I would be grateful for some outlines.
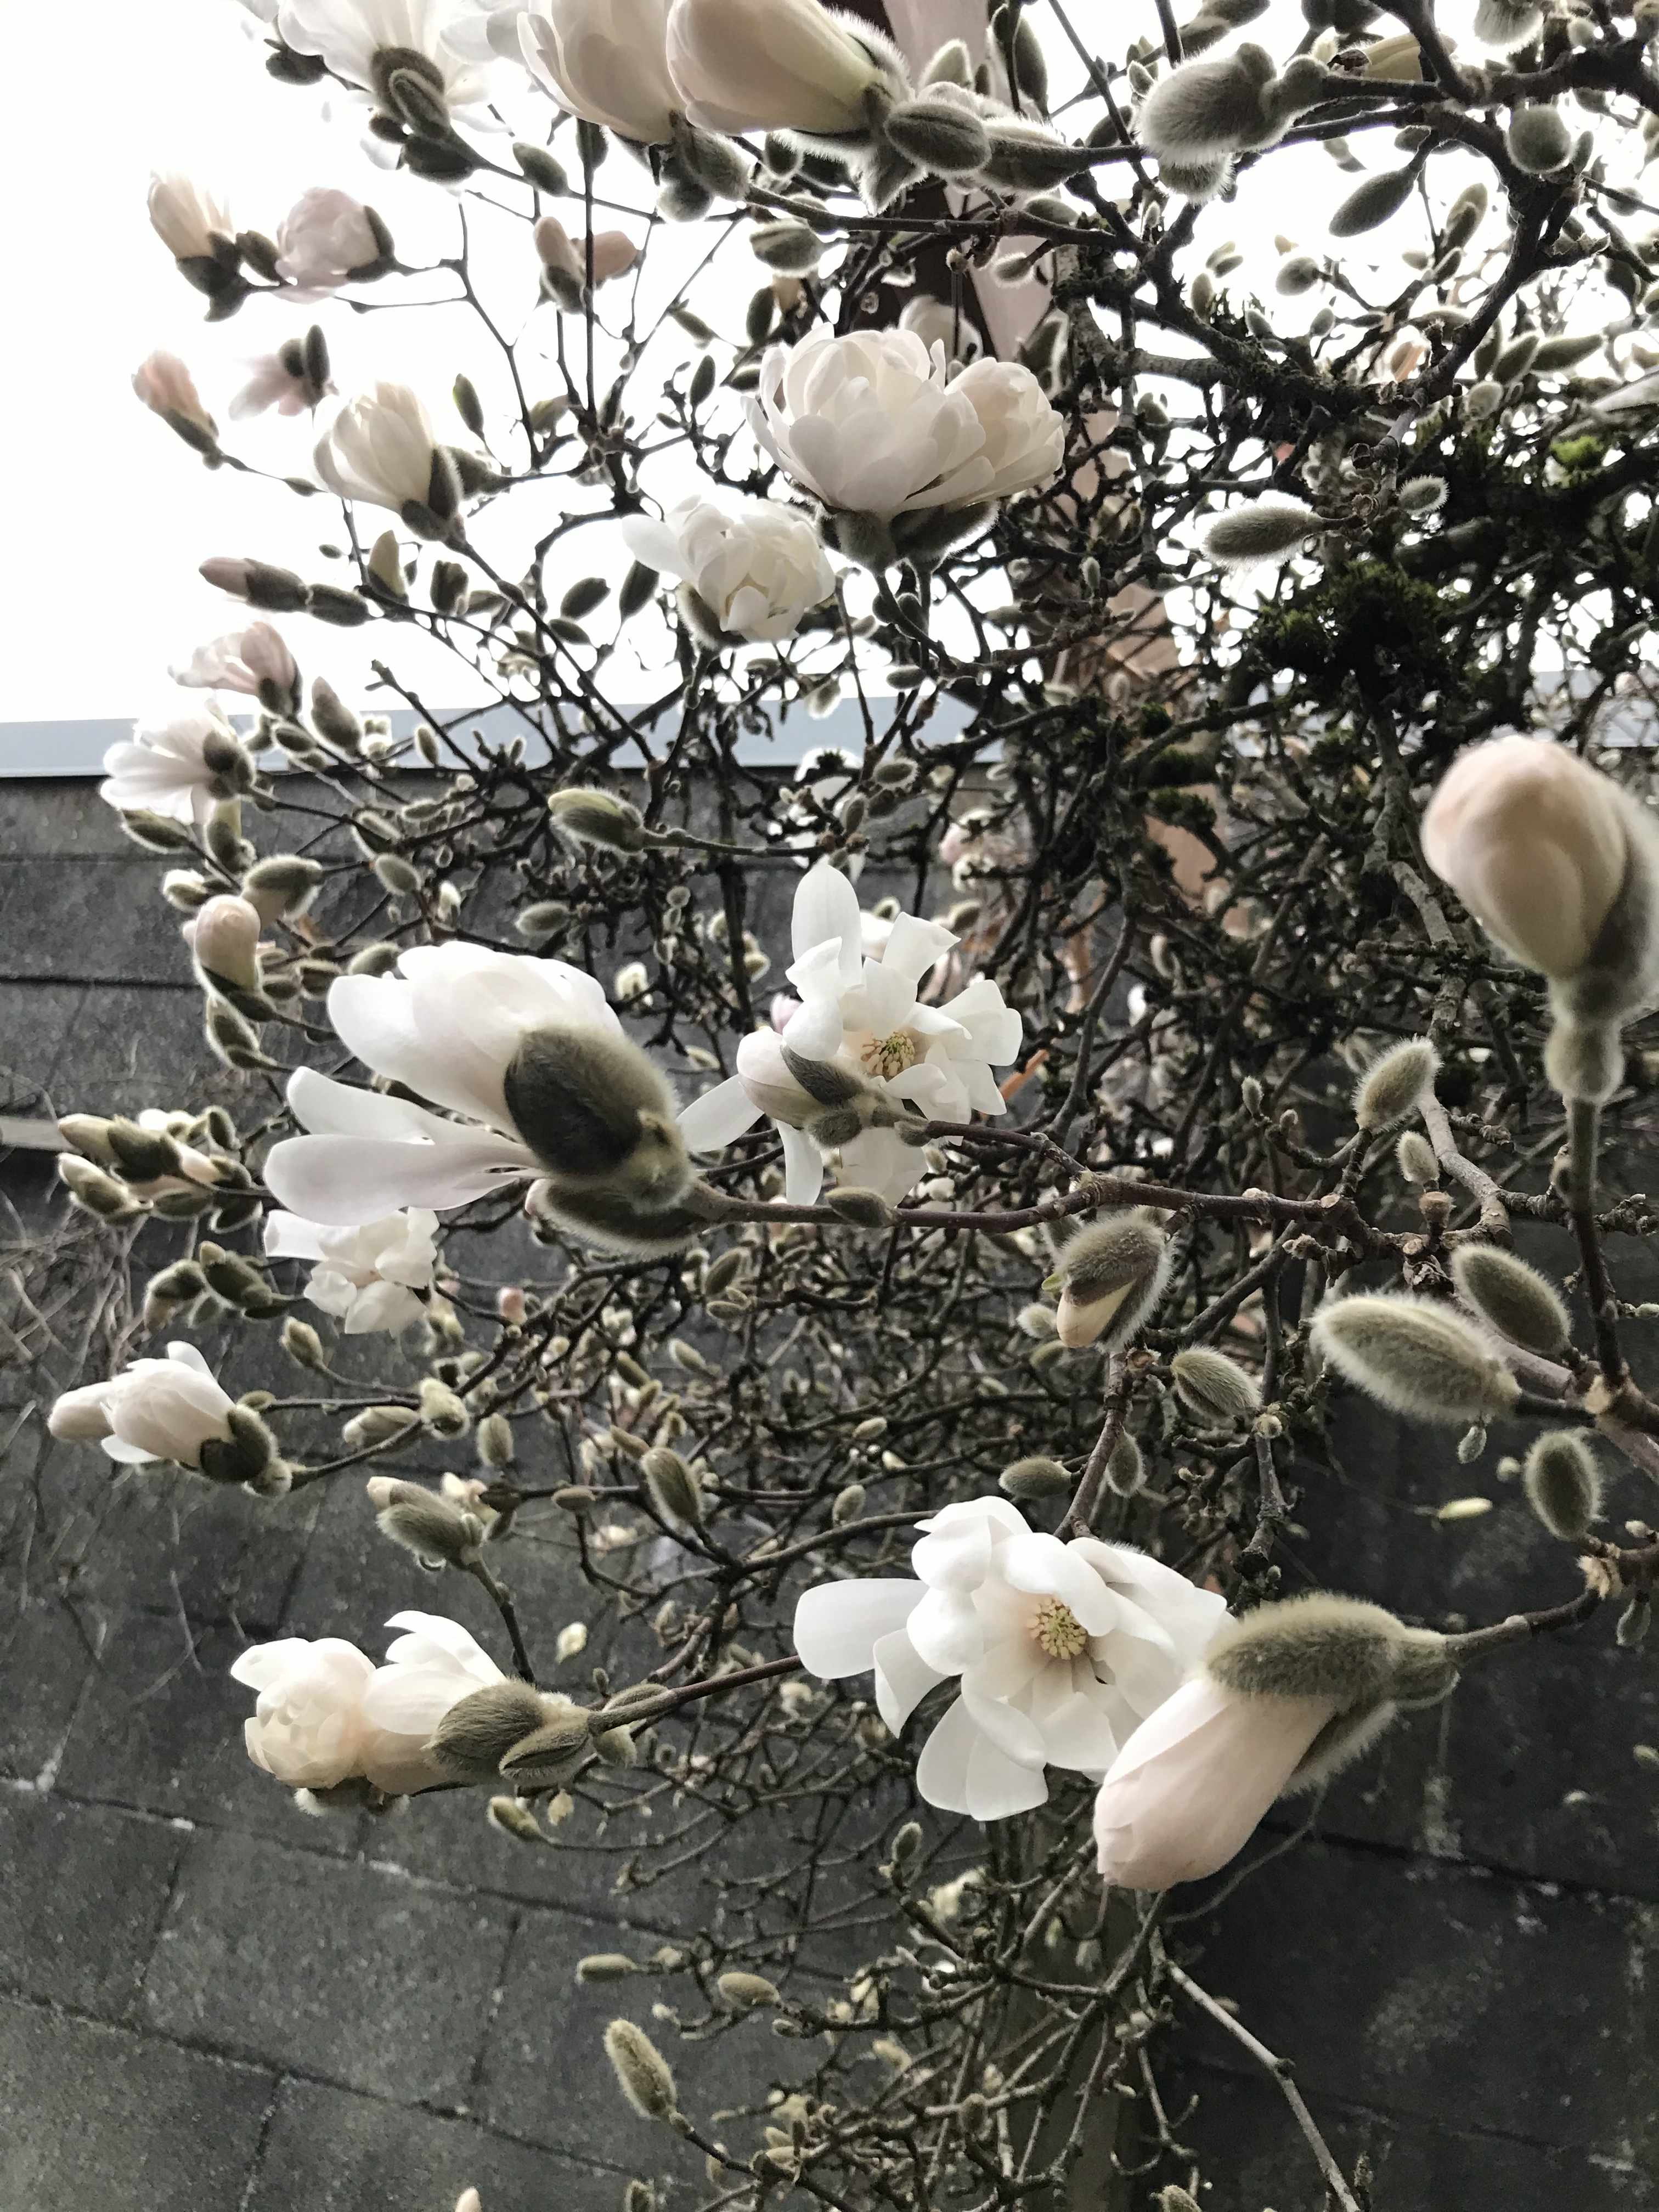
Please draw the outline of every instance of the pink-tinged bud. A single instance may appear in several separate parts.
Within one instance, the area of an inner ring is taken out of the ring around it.
[[[533,238],[538,256],[544,266],[580,283],[583,274],[583,261],[563,224],[554,216],[547,214],[541,216],[534,225]]]
[[[184,931],[198,964],[209,977],[228,982],[241,991],[257,992],[259,985],[257,951],[261,925],[258,913],[250,902],[237,896],[225,895],[209,899]]]
[[[527,1309],[525,1292],[520,1286],[509,1285],[499,1289],[496,1300],[499,1317],[508,1325],[521,1326],[526,1317]]]
[[[183,687],[228,690],[258,698],[270,712],[292,713],[297,700],[301,672],[282,635],[266,623],[255,623],[242,631],[228,634],[198,648],[187,666],[170,670],[173,680]],[[205,564],[232,568],[241,564],[228,562]]]
[[[252,564],[247,558],[237,556],[214,556],[199,564],[198,574],[211,586],[237,598],[246,598]]]
[[[1109,1884],[1154,1892],[1212,1874],[1232,1860],[1290,1781],[1320,1733],[1341,1708],[1339,1697],[1244,1696],[1201,1675],[1184,1683],[1132,1733],[1104,1778],[1097,1797],[1093,1823],[1100,1873]]]
[[[1429,865],[1455,892],[1486,931],[1522,963],[1558,982],[1570,980],[1589,963],[1624,884],[1631,858],[1625,802],[1615,785],[1554,741],[1513,735],[1476,745],[1462,754],[1437,787],[1422,823],[1422,847]]]
[[[216,440],[216,424],[202,401],[187,366],[177,356],[161,349],[150,354],[133,374],[132,389],[143,404],[176,429],[194,430],[210,444]]]

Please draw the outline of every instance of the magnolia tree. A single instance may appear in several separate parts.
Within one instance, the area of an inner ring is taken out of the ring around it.
[[[104,796],[167,870],[234,1101],[66,1121],[68,1190],[139,1272],[139,1309],[50,1425],[164,1477],[245,1486],[258,1515],[337,1482],[435,1577],[425,1610],[245,1652],[250,1758],[319,1811],[471,1791],[503,1850],[590,1844],[631,1810],[653,1814],[629,1878],[707,1873],[675,1942],[580,1969],[629,1978],[606,2039],[622,2096],[664,2127],[662,2162],[711,2205],[1046,2203],[1092,2144],[1182,2212],[1204,2181],[1156,2088],[1168,2022],[1197,2007],[1279,2068],[1194,1973],[1164,1894],[1235,1862],[1277,1798],[1311,1789],[1474,1664],[1571,1626],[1640,1643],[1659,1542],[1611,1516],[1659,1465],[1659,1407],[1630,1377],[1628,1267],[1653,1218],[1597,1183],[1609,1118],[1640,1132],[1646,1059],[1626,1034],[1659,989],[1659,836],[1648,807],[1647,635],[1658,559],[1644,165],[1659,133],[1654,0],[1487,0],[1451,34],[1428,0],[1208,0],[1200,12],[921,0],[831,15],[812,0],[250,0],[263,66],[426,194],[441,251],[409,258],[381,212],[323,185],[253,226],[186,177],[157,179],[154,228],[216,322],[249,307],[278,338],[228,410],[290,416],[283,476],[319,510],[333,579],[205,548],[236,623],[177,674],[191,696],[111,752]],[[1425,1485],[1449,1507],[1493,1420],[1526,1424],[1525,1492],[1565,1551],[1557,1585],[1455,1634],[1331,1591],[1281,1593],[1281,1545],[1310,1472],[1332,1463],[1329,1410],[1352,1392],[1420,1423]],[[577,1696],[542,1686],[570,1642],[514,1597],[515,1554],[539,1523],[586,1575],[610,1656]],[[135,386],[229,494],[250,464],[198,394],[202,363],[156,355]],[[718,2121],[675,2081],[680,2046],[762,2014],[778,2037],[774,2076],[726,2083]],[[1286,2076],[1286,2201],[1369,2202]],[[411,315],[460,309],[473,353],[442,400],[405,380]],[[380,380],[337,392],[319,302],[355,308]],[[261,1336],[292,1368],[287,1395],[246,1388],[235,1346]],[[470,1580],[500,1616],[486,1650],[445,1601]],[[370,631],[372,685],[329,681],[347,630]],[[212,1365],[180,1331],[231,1322],[232,1350]],[[827,714],[854,743],[779,754]],[[1516,1236],[1574,1255],[1556,1280],[1514,1250]],[[740,1845],[765,1878],[720,1881]]]

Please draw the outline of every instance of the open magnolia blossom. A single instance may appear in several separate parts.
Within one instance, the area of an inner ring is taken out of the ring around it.
[[[957,939],[939,924],[903,914],[892,919],[878,957],[865,957],[865,920],[851,883],[826,860],[809,869],[797,890],[791,924],[795,962],[787,973],[799,998],[781,1026],[757,1030],[739,1042],[736,1075],[694,1102],[679,1116],[680,1133],[692,1151],[717,1151],[766,1115],[774,1121],[784,1146],[789,1201],[811,1204],[822,1188],[824,1163],[805,1129],[823,1109],[788,1070],[783,1053],[842,1067],[890,1098],[902,1115],[965,1122],[975,1111],[994,1115],[1006,1109],[991,1067],[1012,1062],[1019,1050],[1023,1023],[994,982],[981,977],[937,1007],[918,996],[930,970]],[[896,1201],[927,1171],[921,1153],[890,1127],[868,1127],[839,1146],[844,1180]]]
[[[302,301],[327,295],[348,281],[356,270],[370,268],[381,258],[382,244],[363,204],[351,195],[337,189],[316,187],[305,191],[283,218],[276,236],[277,272],[285,284],[297,289],[289,297]]]
[[[439,446],[420,398],[406,386],[382,380],[364,394],[342,406],[314,449],[313,464],[322,482],[345,501],[365,501],[401,513],[406,507],[425,507],[431,500]]]
[[[435,1261],[436,1212],[422,1208],[394,1212],[354,1228],[333,1228],[277,1210],[268,1215],[264,1231],[266,1255],[314,1261],[306,1293],[312,1304],[340,1320],[344,1334],[398,1331],[425,1314],[426,1303],[416,1292],[430,1292]]]
[[[215,702],[210,701],[161,721],[137,725],[132,738],[112,744],[103,758],[106,779],[100,786],[100,797],[117,809],[146,811],[204,828],[217,800],[234,796],[242,787],[236,771],[244,757],[234,730]]]
[[[592,1026],[616,1036],[622,1026],[595,979],[563,963],[453,942],[406,951],[393,976],[340,976],[329,988],[328,1016],[343,1042],[367,1066],[465,1119],[452,1121],[411,1101],[350,1086],[308,1069],[297,1070],[287,1088],[289,1107],[307,1133],[274,1146],[265,1163],[264,1181],[282,1206],[311,1222],[333,1227],[360,1227],[406,1206],[446,1211],[546,1170],[518,1130],[505,1100],[504,1079],[526,1034],[542,1027]]]
[[[1138,1724],[1170,1697],[1225,1618],[1224,1601],[1139,1552],[1084,1537],[1067,1541],[1032,1531],[1011,1501],[995,1495],[947,1506],[918,1524],[926,1533],[911,1553],[916,1577],[854,1579],[820,1585],[803,1594],[794,1617],[793,1642],[806,1668],[826,1680],[874,1669],[877,1708],[896,1735],[929,1690],[955,1677],[960,1693],[930,1734],[917,1765],[917,1790],[930,1804],[989,1821],[1044,1803],[1048,1765],[1103,1777]]]
[[[252,1762],[291,1788],[323,1791],[358,1778],[390,1795],[410,1795],[444,1780],[443,1771],[424,1749],[436,1726],[459,1699],[505,1680],[501,1671],[462,1626],[441,1616],[410,1611],[392,1615],[387,1626],[406,1632],[390,1644],[386,1663],[378,1668],[360,1649],[342,1638],[284,1638],[250,1647],[232,1664],[232,1677],[258,1692],[256,1711],[245,1723],[245,1741]]]
[[[331,72],[395,113],[397,102],[388,80],[394,69],[411,70],[441,96],[453,119],[479,128],[489,127],[488,69],[462,52],[452,33],[473,13],[469,0],[280,0],[275,25],[284,42],[297,52],[320,57]]]
[[[487,35],[491,50],[501,50],[509,24],[515,33],[515,47],[531,72],[568,112],[609,129],[634,143],[660,143],[671,137],[672,114],[684,105],[669,76],[665,53],[666,27],[672,0],[537,0],[533,6],[489,10]]]
[[[281,635],[268,623],[256,622],[241,631],[228,634],[198,647],[186,665],[168,671],[173,681],[183,688],[226,690],[258,698],[277,712],[292,711],[300,681],[298,666]]]
[[[199,1350],[186,1342],[173,1341],[163,1358],[140,1358],[110,1380],[75,1389],[57,1398],[47,1423],[52,1435],[64,1440],[98,1440],[112,1460],[133,1464],[164,1461],[199,1468],[204,1443],[227,1441],[232,1433],[225,1417],[235,1402],[216,1381]]]
[[[1273,1802],[1283,1794],[1321,1732],[1341,1708],[1340,1698],[1243,1694],[1198,1674],[1149,1715],[1124,1744],[1097,1792],[1094,1823],[1100,1872],[1109,1883],[1144,1890],[1159,1890],[1215,1872],[1236,1856]]]
[[[628,517],[621,526],[624,541],[635,561],[679,578],[692,591],[721,632],[754,641],[774,641],[793,633],[805,612],[831,596],[836,577],[811,521],[786,507],[759,500],[745,500],[730,507],[696,494],[673,507],[660,523],[643,517]]]
[[[999,500],[1052,481],[1063,461],[1064,424],[1030,371],[1018,363],[980,360],[955,374],[941,343],[927,344],[911,330],[814,336],[768,350],[748,414],[754,436],[792,479],[831,508],[890,520],[894,514]]]

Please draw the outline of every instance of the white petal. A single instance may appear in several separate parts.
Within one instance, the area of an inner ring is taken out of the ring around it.
[[[911,1641],[925,1664],[944,1674],[955,1674],[980,1660],[985,1650],[985,1635],[970,1594],[929,1588],[911,1615],[906,1627]]]
[[[925,1800],[936,1807],[987,1820],[1034,1808],[1047,1801],[1047,1784],[1041,1771],[1022,1767],[986,1739],[961,1699],[957,1700],[931,1734],[917,1764],[917,1788]]]
[[[677,1122],[684,1143],[693,1152],[716,1152],[750,1129],[760,1117],[760,1109],[753,1103],[740,1078],[734,1076],[703,1093],[679,1113]]]
[[[457,1142],[432,1145],[340,1136],[306,1136],[283,1140],[271,1149],[264,1169],[267,1187],[289,1209],[328,1225],[356,1226],[406,1205],[422,1205],[441,1212],[453,1210],[501,1187],[502,1182],[534,1174],[535,1163],[523,1146],[482,1130]]]
[[[982,1693],[981,1668],[966,1669],[961,1680],[962,1701],[982,1734],[1005,1754],[1023,1767],[1041,1769],[1045,1763],[1043,1737],[1032,1719],[1001,1698]]]
[[[848,878],[828,861],[821,859],[805,873],[796,892],[792,917],[792,950],[797,961],[819,945],[832,941],[838,943],[838,968],[842,982],[848,986],[857,981],[861,964],[861,939],[859,902],[856,893]]]
[[[944,954],[957,942],[955,933],[939,923],[902,913],[896,916],[880,963],[883,971],[912,989]]]
[[[915,1707],[933,1687],[948,1678],[921,1661],[904,1629],[878,1638],[873,1649],[876,1704],[884,1723],[896,1737]]]
[[[924,1593],[921,1584],[908,1578],[854,1579],[817,1585],[804,1593],[796,1607],[792,1636],[795,1648],[807,1670],[823,1680],[839,1679],[872,1668],[876,1641],[904,1626]]]
[[[787,1124],[776,1124],[777,1133],[782,1143],[786,1171],[785,1197],[789,1204],[807,1205],[815,1204],[822,1189],[824,1171],[822,1156],[807,1136]]]
[[[1104,1635],[1117,1624],[1121,1608],[1099,1573],[1071,1546],[1046,1533],[1033,1532],[1015,1539],[1006,1547],[999,1559],[1000,1571],[1015,1589],[1035,1594],[1051,1595],[1067,1606],[1089,1636]]]

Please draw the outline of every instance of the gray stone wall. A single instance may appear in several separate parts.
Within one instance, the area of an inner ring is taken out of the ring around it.
[[[597,2041],[617,1992],[574,1985],[580,1954],[651,1945],[716,1897],[714,1878],[667,1893],[616,1888],[632,1839],[617,1833],[595,1852],[526,1851],[484,1826],[475,1801],[441,1800],[392,1821],[312,1821],[245,1761],[240,1731],[247,1701],[226,1669],[246,1642],[281,1633],[372,1638],[379,1621],[436,1595],[338,1492],[271,1508],[45,1441],[16,1364],[0,1377],[0,2205],[8,2212],[446,2212],[470,2181],[493,2212],[616,2206],[626,2173],[656,2172],[665,2143],[618,2106]],[[1652,1657],[1616,1652],[1607,1623],[1487,1662],[1444,1708],[1403,1721],[1375,1758],[1334,1789],[1300,1841],[1286,1821],[1259,1841],[1270,1863],[1212,1909],[1200,1890],[1172,1900],[1171,1946],[1282,2055],[1340,2152],[1371,2154],[1379,2212],[1627,2212],[1659,2204],[1659,1687]],[[0,785],[0,1114],[131,1109],[198,1099],[209,1073],[196,988],[155,878],[86,784]],[[1494,1472],[1504,1434],[1474,1468],[1458,1468],[1449,1441],[1355,1410],[1348,1419],[1351,1486],[1334,1498],[1314,1483],[1286,1577],[1356,1590],[1443,1626],[1569,1595],[1572,1569]],[[1323,2192],[1278,2090],[1218,2027],[1185,2019],[1170,2119],[1202,2164],[1209,2212],[1317,2212]],[[557,1544],[532,1534],[512,1546],[511,1579],[541,1638],[593,1608]],[[769,2077],[781,2048],[756,2024],[679,2062],[694,2088]],[[47,1163],[17,1152],[0,1160],[0,1196],[27,1221],[56,1205]],[[479,1592],[451,1582],[441,1601],[493,1646],[497,1624]],[[1437,1522],[1444,1499],[1480,1491],[1498,1502],[1481,1520]],[[1628,1477],[1614,1498],[1620,1517],[1650,1509]],[[607,1649],[600,1624],[572,1677]]]

